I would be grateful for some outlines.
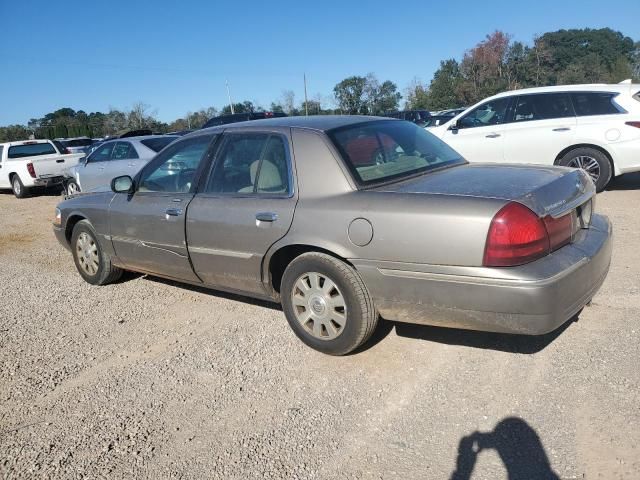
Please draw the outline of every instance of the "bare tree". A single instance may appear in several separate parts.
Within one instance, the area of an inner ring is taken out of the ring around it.
[[[282,101],[281,103],[286,114],[291,115],[295,112],[295,93],[291,90],[284,90],[282,93]]]

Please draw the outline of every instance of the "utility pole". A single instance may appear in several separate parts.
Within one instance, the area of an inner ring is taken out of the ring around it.
[[[304,78],[304,86],[305,104],[305,116],[308,116],[308,106],[307,91],[306,72],[303,74]]]
[[[226,88],[227,90],[229,103],[231,111],[231,114],[234,114],[234,108],[230,93],[229,84],[228,85],[228,80],[226,80]]]

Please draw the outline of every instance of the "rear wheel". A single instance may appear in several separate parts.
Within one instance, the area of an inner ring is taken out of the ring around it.
[[[281,287],[281,295],[284,312],[291,327],[299,338],[307,345],[321,352],[333,355],[343,355],[352,351],[364,343],[374,331],[378,320],[378,316],[366,287],[357,272],[349,265],[331,256],[315,252],[310,252],[295,258],[288,266],[283,275]]]
[[[12,187],[13,192],[16,198],[24,198],[27,196],[28,192],[21,181],[18,175],[14,174],[11,181]]]
[[[593,148],[585,147],[581,147],[570,151],[561,158],[558,163],[559,165],[583,169],[590,175],[596,186],[596,191],[600,192],[604,190],[610,181],[612,176],[612,166],[607,156],[600,151]]]
[[[74,260],[77,270],[85,281],[94,285],[103,285],[114,282],[120,278],[123,272],[121,269],[112,265],[110,256],[103,251],[100,244],[96,233],[90,223],[86,220],[81,220],[74,227],[71,242],[71,246]]]

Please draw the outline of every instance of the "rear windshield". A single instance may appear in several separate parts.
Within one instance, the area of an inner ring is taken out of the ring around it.
[[[150,139],[142,140],[141,143],[155,152],[158,152],[178,138],[177,136],[168,136],[166,137],[161,137]]]
[[[466,163],[459,154],[438,138],[412,123],[390,120],[388,121],[375,121],[342,127],[328,132],[329,136],[335,144],[358,183],[362,185],[368,185],[406,177],[445,166]]]
[[[603,92],[579,92],[571,94],[575,111],[577,116],[583,116],[602,115],[623,113],[623,110],[615,104],[614,97],[618,94]]]
[[[60,142],[67,147],[84,147],[92,145],[94,143],[93,140],[86,138],[88,139],[78,139],[66,140]]]
[[[59,153],[55,149],[53,145],[49,143],[38,143],[34,144],[26,144],[22,145],[10,146],[8,152],[8,158],[12,159],[19,158],[43,155],[55,154]]]

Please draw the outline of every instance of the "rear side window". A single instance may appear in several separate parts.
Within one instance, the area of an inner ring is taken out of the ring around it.
[[[614,99],[617,94],[605,92],[579,92],[571,94],[574,108],[577,116],[584,116],[603,115],[623,113],[623,109],[616,105]]]
[[[0,161],[2,161],[2,157],[4,146],[0,145]]]
[[[147,147],[155,152],[158,152],[177,139],[179,137],[173,136],[168,136],[166,137],[161,137],[149,139],[141,140],[141,143]]]
[[[570,117],[574,116],[573,110],[569,96],[563,93],[555,93],[553,94],[548,94],[526,95],[518,97],[515,108],[514,117],[515,122],[529,121]]]
[[[111,157],[112,160],[135,159],[139,158],[138,154],[132,144],[128,142],[117,142],[113,150]]]
[[[211,193],[276,194],[290,194],[287,153],[283,138],[279,135],[259,134],[228,135],[216,159],[213,173],[206,191]]]
[[[36,143],[32,144],[26,144],[22,145],[10,146],[8,150],[8,158],[12,159],[35,156],[54,154],[58,153],[52,144],[48,143]]]

